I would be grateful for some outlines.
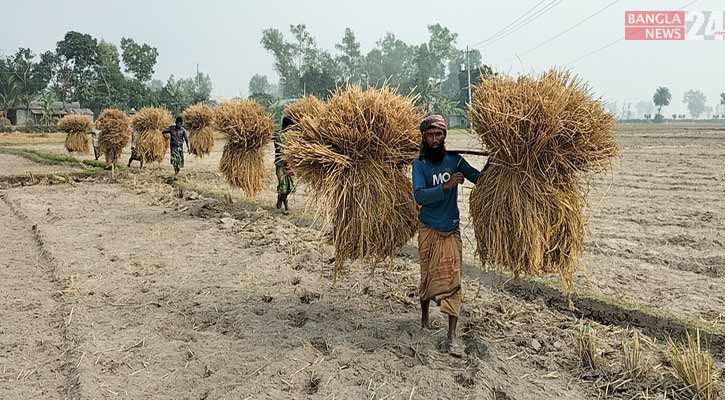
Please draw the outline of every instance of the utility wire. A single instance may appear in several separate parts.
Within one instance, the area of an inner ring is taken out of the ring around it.
[[[560,37],[574,29],[580,26],[592,18],[598,15],[614,5],[621,0],[615,0],[610,3],[604,7],[580,21],[574,25],[567,29],[546,40],[542,42],[530,49],[520,54],[522,56],[530,53],[542,47],[556,39]]]
[[[534,6],[518,17],[508,25],[493,34],[489,37],[483,40],[472,45],[471,48],[482,44],[494,39],[495,38],[517,23],[520,20],[536,9],[536,8],[546,0],[541,0],[538,2]]]

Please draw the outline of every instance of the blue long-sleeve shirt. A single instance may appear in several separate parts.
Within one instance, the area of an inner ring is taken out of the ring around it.
[[[475,183],[481,174],[478,170],[469,165],[465,159],[458,154],[447,153],[439,164],[426,159],[413,161],[413,170],[412,175],[414,196],[416,201],[421,207],[419,216],[420,222],[438,232],[449,232],[454,230],[458,227],[460,218],[457,201],[458,197],[457,189],[459,185],[448,191],[443,191],[443,183],[448,182],[454,173],[461,172],[468,181]]]

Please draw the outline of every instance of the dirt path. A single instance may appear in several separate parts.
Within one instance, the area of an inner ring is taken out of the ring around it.
[[[57,301],[61,294],[53,276],[53,268],[48,259],[44,257],[33,236],[31,225],[18,216],[6,201],[4,195],[0,194],[0,220],[2,224],[0,231],[0,298],[0,390],[0,399],[64,399],[66,394],[64,365],[66,348],[63,337],[64,314],[62,304]]]

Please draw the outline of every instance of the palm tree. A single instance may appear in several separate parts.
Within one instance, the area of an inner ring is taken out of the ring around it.
[[[656,91],[653,97],[653,101],[656,106],[658,106],[658,114],[661,114],[661,110],[663,106],[669,106],[671,99],[671,94],[668,88],[664,87],[659,87]]]
[[[14,76],[9,74],[0,74],[0,110],[6,111],[8,109],[14,106],[17,102],[19,98],[18,90],[18,86],[16,80]]]

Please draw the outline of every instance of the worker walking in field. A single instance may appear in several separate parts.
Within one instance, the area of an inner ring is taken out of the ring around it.
[[[132,128],[131,145],[131,154],[128,163],[128,167],[130,169],[132,161],[140,161],[140,168],[143,168],[143,160],[139,153],[137,146],[140,133],[133,129]]]
[[[176,177],[180,171],[184,166],[184,157],[183,146],[185,142],[188,150],[189,148],[189,144],[187,131],[182,127],[183,120],[180,116],[176,118],[175,125],[170,127],[163,131],[164,136],[170,136],[170,160],[175,172]]]
[[[92,128],[89,133],[91,137],[91,143],[93,148],[94,156],[95,160],[98,160],[101,154],[100,152],[98,140],[98,136],[99,130],[95,128]]]
[[[430,321],[429,312],[430,300],[435,301],[441,308],[441,312],[448,315],[448,333],[445,350],[452,355],[459,357],[463,355],[463,351],[456,338],[456,329],[463,301],[461,288],[462,242],[459,229],[458,186],[464,182],[464,178],[475,184],[481,174],[459,155],[446,152],[445,141],[447,134],[447,124],[441,115],[432,115],[425,118],[420,125],[422,136],[421,152],[419,158],[413,162],[413,189],[416,202],[420,205],[418,241],[421,275],[419,290],[421,306],[421,323],[424,329],[433,329]]]
[[[289,116],[284,116],[282,120],[282,129],[275,134],[273,139],[274,143],[275,153],[274,161],[276,174],[278,182],[277,191],[278,194],[276,208],[280,210],[283,206],[286,213],[289,210],[287,196],[294,191],[294,184],[293,179],[287,167],[286,161],[282,157],[284,141],[284,136],[287,130],[291,128],[295,123]]]

